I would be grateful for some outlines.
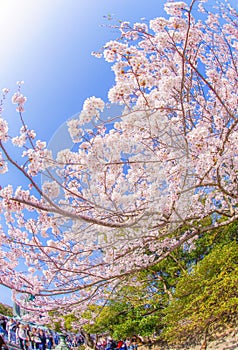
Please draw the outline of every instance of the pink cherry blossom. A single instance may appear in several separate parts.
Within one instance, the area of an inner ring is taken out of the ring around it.
[[[90,304],[108,299],[108,291],[117,290],[117,286],[127,285],[130,276],[161,261],[178,248],[186,243],[192,250],[198,235],[215,227],[224,227],[238,218],[238,203],[237,176],[238,172],[237,69],[237,28],[233,19],[235,9],[221,5],[221,12],[206,10],[206,4],[196,7],[196,2],[192,1],[190,6],[183,2],[168,1],[165,5],[166,17],[153,18],[148,24],[123,22],[119,27],[121,39],[107,42],[102,50],[104,59],[111,64],[116,79],[108,94],[108,101],[92,96],[86,99],[78,116],[67,123],[72,141],[78,143],[77,149],[61,149],[55,157],[43,141],[37,139],[35,131],[28,128],[21,116],[27,98],[21,93],[22,83],[18,81],[18,89],[11,100],[17,107],[22,125],[17,135],[11,135],[6,119],[0,118],[0,173],[8,172],[8,166],[26,179],[26,189],[20,184],[15,188],[10,184],[0,189],[0,209],[2,216],[2,224],[0,228],[1,256],[0,278],[2,283],[13,290],[13,298],[26,309],[33,311],[36,318],[40,311],[47,320],[47,312],[61,307],[62,313],[72,312],[80,317]],[[114,118],[104,119],[103,112],[108,102],[117,104],[122,106],[122,114]],[[19,147],[21,155],[16,162],[9,143]],[[202,218],[212,218],[210,227],[198,225]],[[199,7],[203,14],[202,19],[196,19],[196,12]],[[21,258],[27,268],[21,272]],[[26,301],[30,294],[33,300]]]

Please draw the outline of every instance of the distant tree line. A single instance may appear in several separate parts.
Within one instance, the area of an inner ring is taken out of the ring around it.
[[[12,307],[11,307],[8,305],[1,303],[0,304],[0,314],[5,316],[9,316],[11,317],[13,316],[13,312]]]

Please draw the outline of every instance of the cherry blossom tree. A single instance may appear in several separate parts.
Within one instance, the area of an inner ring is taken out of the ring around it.
[[[112,295],[119,285],[127,284],[135,273],[162,260],[184,243],[191,244],[202,233],[235,221],[238,217],[238,129],[237,108],[238,68],[237,64],[238,32],[237,12],[229,5],[221,5],[213,12],[206,11],[205,1],[193,0],[190,4],[183,2],[167,2],[165,6],[166,16],[153,19],[147,24],[122,22],[119,27],[120,38],[107,43],[96,56],[103,56],[110,63],[115,74],[115,85],[109,90],[107,102],[93,96],[86,100],[78,117],[68,122],[69,133],[74,143],[72,149],[60,150],[55,157],[51,151],[24,122],[23,115],[26,99],[22,91],[22,82],[18,82],[18,89],[11,101],[16,104],[21,123],[19,135],[12,137],[3,113],[0,122],[1,174],[15,171],[17,176],[23,177],[25,185],[2,187],[0,192],[2,221],[0,234],[1,250],[0,283],[13,289],[13,298],[26,309],[41,313],[60,308],[79,317],[90,303],[104,303]],[[122,113],[116,117],[105,117],[109,103],[121,105]],[[19,147],[21,157],[15,159],[12,145]],[[2,106],[9,91],[3,88]]]

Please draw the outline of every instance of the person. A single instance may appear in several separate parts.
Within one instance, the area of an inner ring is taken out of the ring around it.
[[[37,349],[36,343],[35,340],[36,340],[35,338],[37,335],[37,331],[35,327],[32,327],[29,332],[29,337],[31,348],[32,350]]]
[[[15,337],[15,344],[18,346],[20,346],[20,340],[18,335],[19,331],[20,322],[18,321],[17,321],[14,327]]]
[[[107,343],[105,349],[106,350],[111,350],[115,349],[115,345],[113,340],[109,338],[108,337]]]
[[[54,344],[54,342],[53,337],[51,332],[48,332],[46,335],[46,343],[47,349],[51,350]]]
[[[4,330],[6,331],[6,326],[7,322],[5,317],[3,316],[1,316],[0,321],[0,325],[3,329]]]
[[[136,338],[132,338],[129,345],[127,347],[128,350],[137,350],[138,346],[136,340]]]
[[[57,346],[59,343],[59,336],[56,332],[54,335],[54,339],[53,337],[54,341],[54,344]]]
[[[19,339],[20,347],[23,350],[28,350],[28,346],[27,343],[28,339],[26,327],[22,324],[20,324],[18,329],[17,331],[17,335]]]
[[[3,325],[0,325],[0,333],[2,336],[7,338],[7,334],[8,334],[6,330],[1,326]]]
[[[42,350],[46,350],[46,337],[44,331],[41,329],[40,329],[38,334],[41,341],[41,343],[39,345],[39,349]]]
[[[122,347],[123,343],[123,342],[121,339],[119,342],[118,340],[117,347],[115,348],[120,349]]]
[[[136,341],[136,339],[132,339],[132,343],[133,349],[138,349],[138,345]]]
[[[131,343],[131,341],[128,337],[125,341],[126,348],[128,349]]]
[[[41,339],[39,334],[39,330],[35,328],[33,328],[32,331],[33,335],[32,333],[31,338],[33,340],[34,344],[34,349],[39,349],[41,345]]]
[[[78,340],[76,335],[74,335],[72,341],[72,347],[74,348],[78,346]]]
[[[0,350],[4,349],[8,349],[8,347],[2,335],[0,335]]]
[[[29,324],[27,324],[25,328],[26,329],[27,341],[27,347],[29,348],[31,345],[31,339],[30,334],[31,336],[31,330]]]
[[[123,341],[120,347],[121,350],[127,350],[127,346],[125,341]]]
[[[11,318],[7,321],[6,328],[6,329],[8,333],[8,343],[16,343],[16,337],[15,333],[16,329],[16,322]]]

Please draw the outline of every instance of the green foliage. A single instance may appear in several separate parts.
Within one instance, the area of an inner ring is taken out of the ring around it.
[[[87,332],[100,334],[103,333],[108,333],[116,339],[126,338],[138,334],[144,336],[152,334],[158,327],[159,314],[161,301],[155,293],[154,297],[148,293],[148,282],[141,279],[145,276],[138,276],[138,278],[141,282],[141,284],[123,287],[118,293],[116,299],[109,301],[107,305],[102,308],[98,306],[92,305],[89,309],[83,316],[89,320],[88,324],[84,327]],[[94,324],[90,324],[90,320],[95,318]]]
[[[209,327],[211,330],[215,327],[222,324],[227,323],[231,320],[232,316],[236,314],[238,310],[238,294],[237,290],[238,280],[238,247],[235,241],[224,244],[217,244],[206,257],[195,266],[189,273],[182,276],[177,283],[173,301],[168,306],[165,311],[163,336],[170,341],[174,341],[176,339],[181,341],[192,335],[198,335],[203,332]]]
[[[208,329],[211,333],[213,329],[221,324],[228,324],[238,312],[238,296],[237,291],[238,277],[238,221],[225,227],[217,229],[202,235],[193,243],[193,248],[188,243],[179,248],[159,263],[132,276],[117,291],[116,297],[102,306],[98,305],[90,305],[88,309],[83,316],[88,321],[84,327],[86,332],[94,334],[108,333],[116,340],[130,337],[134,335],[150,336],[155,333],[160,334],[160,339],[168,341],[172,343],[177,341],[181,342],[199,336]],[[72,323],[77,322],[77,318],[72,315],[64,316],[64,329],[73,331]],[[204,219],[203,225],[208,227],[211,223],[210,219]],[[55,330],[61,330],[61,324],[55,322]]]
[[[0,314],[5,316],[9,316],[11,317],[13,316],[13,312],[12,307],[9,306],[4,304],[0,303]]]
[[[72,314],[69,315],[65,316],[64,317],[65,320],[64,325],[66,330],[72,332],[74,331],[74,329],[72,325],[73,322],[77,322],[77,318]]]
[[[76,331],[72,325],[73,323],[78,321],[77,317],[74,315],[73,314],[63,315],[60,314],[60,311],[51,311],[48,315],[52,318],[52,322],[51,323],[46,325],[48,329],[53,329],[57,332],[66,331],[72,332]],[[61,318],[61,321],[56,321],[54,320],[58,318]]]

